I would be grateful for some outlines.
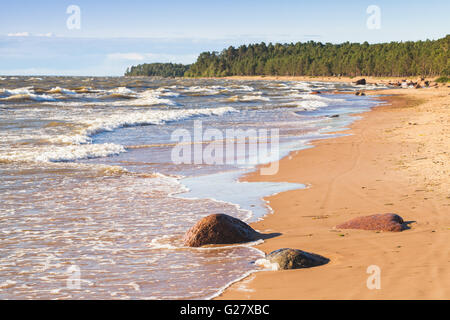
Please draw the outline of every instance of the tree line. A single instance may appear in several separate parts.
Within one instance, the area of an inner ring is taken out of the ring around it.
[[[441,75],[446,76],[450,74],[450,56],[449,52],[450,34],[445,37],[437,40],[395,42],[375,44],[346,42],[339,44],[324,43],[311,41],[304,43],[274,44],[270,43],[267,45],[263,42],[258,44],[242,45],[237,48],[232,46],[220,52],[205,52],[201,53],[194,64],[186,67],[183,74],[181,65],[165,64],[161,67],[148,67],[156,64],[146,64],[133,67],[125,75],[148,75],[198,77],[218,77],[240,75],[302,76],[417,76],[436,76]],[[160,69],[165,71],[157,74]]]
[[[152,63],[148,64],[142,64],[128,68],[125,73],[125,76],[150,76],[173,77],[180,77],[184,76],[185,72],[189,69],[190,65],[177,64],[169,63]]]

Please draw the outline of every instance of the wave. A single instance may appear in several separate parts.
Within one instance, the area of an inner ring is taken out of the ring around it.
[[[162,87],[157,89],[149,89],[142,92],[137,92],[126,87],[119,87],[107,90],[99,89],[94,89],[90,87],[78,87],[70,89],[64,88],[57,86],[48,90],[38,89],[34,89],[33,86],[13,89],[0,89],[0,100],[7,101],[24,101],[29,100],[47,102],[53,105],[67,107],[77,107],[103,105],[106,106],[142,106],[165,105],[172,106],[177,104],[166,97],[176,97],[180,94]],[[82,99],[79,101],[57,101],[63,99],[62,95],[72,99]],[[103,99],[116,99],[112,101],[106,101]],[[123,101],[125,99],[130,101]]]
[[[28,87],[25,87],[13,89],[6,89],[4,88],[0,89],[0,95],[6,96],[23,94],[27,94],[34,93],[34,90],[32,86]]]
[[[57,100],[53,97],[45,94],[39,95],[38,95],[30,93],[26,94],[17,94],[2,98],[0,98],[0,100],[7,101],[24,101],[28,100],[39,101],[55,101]]]
[[[26,100],[43,101],[55,101],[56,99],[50,95],[42,94],[35,94],[33,87],[21,87],[23,88],[9,89],[3,89],[5,88],[0,89],[0,96],[1,96],[0,100],[7,101],[22,101]]]
[[[81,121],[80,125],[84,128],[77,130],[74,134],[68,135],[57,135],[47,139],[53,143],[76,144],[83,144],[90,143],[93,135],[105,132],[109,132],[119,128],[126,127],[144,125],[160,125],[169,122],[184,120],[197,116],[220,116],[227,113],[238,111],[231,107],[221,107],[217,108],[192,109],[178,110],[151,110],[129,113],[118,112],[112,115],[97,116],[97,118]]]
[[[122,127],[140,125],[160,125],[168,122],[184,120],[196,116],[220,116],[226,113],[233,112],[237,112],[237,110],[231,107],[220,107],[216,108],[191,109],[177,110],[151,110],[126,114],[120,113],[104,118],[99,118],[83,122],[88,126],[84,133],[87,137],[101,132],[110,131]]]
[[[10,151],[0,155],[0,162],[57,162],[72,161],[82,159],[86,159],[104,157],[121,153],[126,152],[125,148],[121,145],[109,143],[103,144],[88,144],[80,145],[58,146],[47,146],[30,150],[26,150]]]
[[[270,98],[266,97],[264,97],[261,95],[245,95],[241,97],[240,96],[240,101],[270,101]]]
[[[249,95],[239,96],[235,95],[237,96],[233,96],[225,100],[235,102],[243,102],[262,101],[270,101],[270,98],[262,96],[263,95]]]
[[[108,90],[108,92],[112,93],[125,94],[129,95],[132,94],[132,95],[136,94],[136,92],[126,87],[119,87],[112,89]]]
[[[183,89],[183,92],[192,94],[197,95],[207,96],[212,95],[217,95],[221,93],[221,91],[226,91],[227,89],[223,87],[215,86],[204,87],[202,86],[193,86]]]
[[[92,141],[91,136],[102,132],[111,131],[122,127],[142,125],[157,125],[169,122],[183,120],[198,116],[219,116],[231,112],[238,112],[233,107],[220,107],[218,108],[190,109],[184,110],[149,110],[141,112],[128,113],[118,112],[113,115],[106,115],[89,120],[85,120],[79,123],[83,128],[76,131],[71,134],[50,136],[37,136],[33,138],[45,139],[52,144],[34,148],[33,149],[25,148],[14,150],[9,149],[0,153],[0,163],[19,162],[59,162],[104,157],[115,155],[126,152],[125,146],[111,143],[97,144],[91,144]],[[60,144],[69,144],[62,146]]]
[[[110,90],[94,91],[104,93],[101,95],[97,95],[86,101],[72,101],[70,102],[62,101],[54,103],[48,103],[53,105],[65,107],[103,106],[109,106],[113,107],[128,106],[145,106],[166,105],[171,106],[178,105],[173,101],[166,98],[161,98],[161,96],[176,96],[176,93],[168,92],[162,92],[158,90],[150,89],[140,93],[131,90],[123,87],[121,88],[117,88]],[[101,101],[109,98],[121,98],[127,100],[105,101]],[[95,93],[91,89],[86,89],[85,93]],[[79,95],[79,98],[86,98],[86,96]],[[78,93],[82,91],[74,90]]]
[[[252,91],[256,90],[252,87],[247,85],[242,85],[235,87],[239,90],[244,91]]]
[[[337,98],[331,98],[318,95],[306,94],[292,94],[288,96],[292,98],[297,97],[302,99],[291,103],[289,105],[298,107],[304,110],[309,111],[317,110],[316,109],[329,106],[338,103],[342,103],[346,101],[345,99]]]
[[[55,87],[47,91],[47,93],[54,94],[65,94],[72,95],[77,93],[75,91],[59,87]]]

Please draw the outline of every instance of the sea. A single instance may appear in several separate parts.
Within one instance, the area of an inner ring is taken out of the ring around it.
[[[199,220],[209,214],[224,213],[250,223],[273,213],[263,198],[284,191],[307,187],[302,184],[239,181],[243,174],[256,170],[258,165],[278,160],[293,151],[313,147],[310,141],[345,135],[347,127],[356,119],[355,114],[367,111],[380,102],[371,97],[355,95],[355,91],[382,88],[384,86],[310,81],[203,79],[173,79],[145,77],[57,77],[0,76],[0,299],[210,299],[218,295],[230,284],[254,272],[268,272],[254,262],[265,255],[253,246],[264,240],[251,243],[190,248],[182,245],[185,232]],[[248,132],[258,133],[255,145],[268,144],[268,153],[263,157],[246,136]],[[226,135],[230,128],[243,134],[235,139]],[[227,161],[218,161],[231,149],[235,150]],[[214,161],[207,161],[201,156],[210,151]]]

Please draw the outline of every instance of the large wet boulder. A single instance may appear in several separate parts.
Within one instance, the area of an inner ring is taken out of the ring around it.
[[[272,266],[275,265],[277,270],[295,269],[304,268],[308,268],[322,265],[328,263],[329,259],[319,255],[312,253],[307,252],[297,249],[286,248],[282,248],[274,251],[268,254],[265,259],[269,261]]]
[[[399,215],[391,213],[384,214],[377,214],[355,218],[346,222],[336,226],[336,228],[341,229],[357,229],[370,230],[389,231],[398,232],[406,229],[406,225],[403,219]]]
[[[246,223],[234,217],[224,214],[212,214],[200,220],[191,228],[185,234],[183,241],[185,246],[196,247],[211,244],[231,244],[248,242],[262,239],[262,235],[253,229]]]
[[[363,79],[360,79],[355,82],[356,85],[366,85],[366,81],[364,77]]]

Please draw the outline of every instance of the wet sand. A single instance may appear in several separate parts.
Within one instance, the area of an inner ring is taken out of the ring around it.
[[[295,248],[319,254],[331,259],[328,264],[315,268],[281,271],[266,271],[255,273],[229,287],[218,299],[450,299],[450,293],[450,147],[450,90],[445,85],[439,88],[409,89],[394,89],[365,93],[390,95],[381,98],[388,103],[361,115],[346,133],[351,135],[332,139],[313,141],[314,148],[294,152],[280,161],[278,174],[270,176],[259,176],[258,171],[242,178],[247,181],[263,181],[305,183],[310,188],[285,192],[266,198],[274,212],[251,226],[264,233],[278,232],[282,235],[268,240],[256,247],[267,253],[280,248]],[[333,226],[358,216],[389,212],[398,214],[408,221],[410,229],[402,232],[381,232],[357,230],[337,230]],[[366,268],[375,264],[381,268],[381,289],[369,290],[366,283],[369,276]]]

